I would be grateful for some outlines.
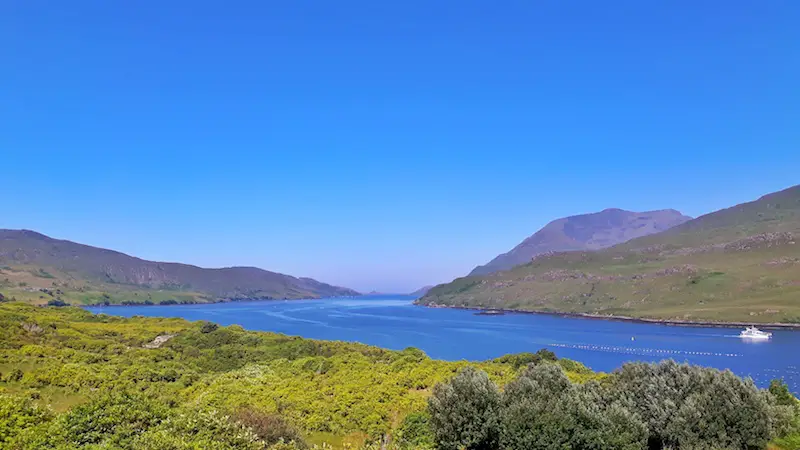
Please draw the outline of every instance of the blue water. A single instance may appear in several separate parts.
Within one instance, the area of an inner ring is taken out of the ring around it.
[[[277,332],[317,339],[355,341],[391,349],[402,349],[410,346],[420,348],[433,358],[449,360],[484,360],[507,354],[549,348],[559,356],[577,360],[596,370],[611,371],[628,361],[657,361],[668,358],[722,369],[727,368],[741,376],[750,376],[762,387],[775,378],[783,378],[795,393],[800,392],[800,331],[777,330],[769,342],[752,342],[738,338],[739,329],[684,327],[527,314],[510,314],[499,316],[479,316],[472,311],[412,306],[412,298],[393,296],[293,301],[262,301],[197,305],[156,306],[90,307],[90,311],[130,317],[134,315],[184,318],[190,320],[209,320],[223,325],[238,324],[247,329]]]

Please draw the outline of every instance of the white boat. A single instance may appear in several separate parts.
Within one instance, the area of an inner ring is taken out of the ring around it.
[[[772,333],[764,332],[760,330],[755,327],[748,327],[740,333],[739,337],[749,339],[767,340],[772,337]]]

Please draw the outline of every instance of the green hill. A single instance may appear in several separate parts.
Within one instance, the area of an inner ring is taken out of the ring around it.
[[[474,307],[696,321],[734,321],[760,323],[800,323],[800,185],[749,202],[702,216],[660,233],[640,238],[603,250],[592,252],[569,252],[540,255],[527,264],[487,276],[467,277],[433,288],[417,302],[424,305]]]
[[[357,295],[356,291],[327,284],[308,278],[300,278],[251,267],[236,267],[209,269],[185,264],[148,261],[114,251],[56,239],[28,230],[0,230],[0,294],[6,297],[38,303],[62,301],[77,304],[116,303],[189,303],[258,298],[294,299]]]

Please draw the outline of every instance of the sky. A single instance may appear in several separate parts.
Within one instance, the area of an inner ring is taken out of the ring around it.
[[[509,249],[553,219],[615,207],[640,211],[672,207],[694,217],[800,183],[800,1],[645,1],[402,1],[139,1],[75,0],[67,2],[0,1],[0,228],[24,228],[149,259],[215,267],[245,265],[316,279],[365,291],[404,292],[453,279]]]

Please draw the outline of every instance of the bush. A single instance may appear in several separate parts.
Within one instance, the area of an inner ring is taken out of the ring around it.
[[[0,448],[5,448],[4,444],[8,443],[26,429],[46,422],[50,420],[52,415],[49,410],[38,407],[32,403],[30,399],[0,394]]]
[[[247,427],[253,431],[256,435],[268,445],[282,443],[294,443],[296,448],[307,448],[305,441],[299,431],[279,415],[266,413],[253,408],[243,408],[234,413],[231,418],[238,423]]]
[[[500,433],[500,394],[497,387],[484,372],[468,366],[450,381],[436,386],[429,400],[430,419],[437,448],[444,450],[486,450],[498,448]]]
[[[426,450],[434,448],[434,438],[430,422],[430,415],[426,412],[416,412],[405,417],[397,432],[396,440],[398,448],[404,450]]]
[[[252,431],[243,425],[234,422],[214,411],[189,411],[175,415],[157,426],[143,433],[133,441],[130,448],[138,450],[262,450],[265,446]]]
[[[775,379],[772,380],[768,389],[769,392],[773,397],[778,405],[787,406],[798,406],[798,401],[791,393],[787,384],[782,380]]]
[[[125,393],[116,393],[99,397],[89,403],[77,406],[66,413],[59,416],[43,429],[31,429],[23,439],[18,448],[70,448],[93,445],[97,445],[104,448],[132,448],[132,441],[136,436],[161,423],[167,416],[167,408],[144,397]]]
[[[201,327],[200,330],[203,334],[210,333],[218,329],[218,325],[216,323],[210,322],[204,322]]]
[[[7,382],[16,382],[21,380],[24,374],[23,373],[19,368],[15,368],[8,373],[5,378],[6,383]]]

